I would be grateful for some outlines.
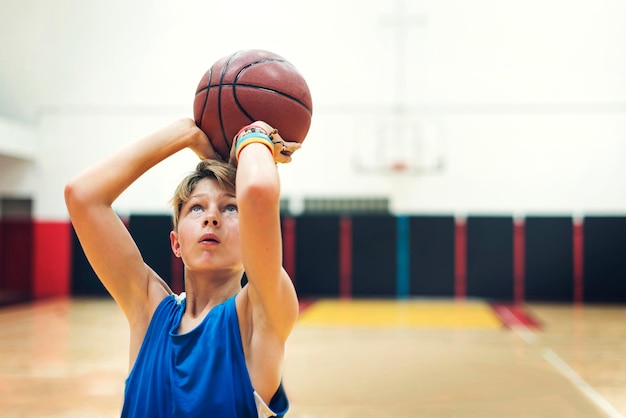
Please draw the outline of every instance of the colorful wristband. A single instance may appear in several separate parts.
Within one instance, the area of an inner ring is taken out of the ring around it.
[[[274,145],[271,140],[269,136],[265,134],[257,132],[252,132],[254,133],[249,133],[242,136],[237,140],[236,149],[235,148],[236,159],[239,160],[239,156],[244,147],[250,144],[255,143],[260,143],[268,147],[273,157],[274,157]]]

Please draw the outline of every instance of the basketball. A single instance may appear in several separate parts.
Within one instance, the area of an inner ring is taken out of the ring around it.
[[[305,80],[298,70],[284,58],[272,52],[254,49],[235,52],[216,61],[202,77],[197,87],[194,102],[194,119],[197,125],[207,136],[216,151],[224,160],[228,160],[233,139],[239,130],[246,125],[258,120],[264,121],[277,129],[284,140],[303,143],[310,127],[312,114],[312,101],[310,91]]]

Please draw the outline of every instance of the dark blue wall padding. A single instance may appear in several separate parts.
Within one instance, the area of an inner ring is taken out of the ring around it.
[[[573,221],[571,217],[548,217],[530,216],[525,219],[525,299],[529,301],[573,301]]]
[[[352,215],[352,294],[356,297],[396,297],[397,258],[396,253],[397,232],[396,227],[397,219],[394,215]]]
[[[130,216],[128,227],[146,263],[171,287],[172,265],[172,255],[169,234],[172,229],[172,219],[170,215],[151,215],[138,214]]]
[[[626,217],[593,217],[584,217],[584,302],[626,302]]]
[[[290,262],[295,273],[293,278],[300,298],[353,296],[358,297],[455,297],[455,220],[453,215],[410,215],[398,217],[387,214],[305,214],[293,217],[294,228],[290,230]],[[577,236],[570,216],[528,216],[525,220],[523,234],[524,249],[516,254],[524,260],[522,300],[570,302],[579,297],[585,302],[626,303],[626,216],[586,216],[581,229],[582,252],[575,251]],[[513,240],[513,216],[472,216],[466,219],[466,297],[509,302],[514,301]],[[146,262],[171,286],[172,274],[172,257],[169,238],[172,217],[168,214],[148,215],[136,214],[129,218],[128,226]],[[108,296],[87,260],[76,236],[72,229],[71,295]],[[575,264],[581,266],[583,291],[576,294]],[[340,256],[343,274],[340,278]]]
[[[511,301],[513,297],[513,218],[505,216],[499,217],[484,216],[486,217],[470,216],[467,219],[467,296],[489,299],[497,301]]]
[[[454,216],[412,216],[410,220],[410,295],[417,296],[450,297],[454,294],[454,269],[455,221]]]
[[[299,297],[331,296],[335,297],[339,295],[339,215],[301,215],[296,218],[296,257],[295,286]]]
[[[71,286],[71,294],[77,296],[109,296],[108,292],[100,281],[89,263],[73,228],[72,229],[72,263]]]

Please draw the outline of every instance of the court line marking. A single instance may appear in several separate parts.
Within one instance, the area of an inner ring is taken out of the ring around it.
[[[592,401],[612,418],[624,418],[624,416],[609,402],[590,385],[577,373],[559,356],[551,349],[544,349],[542,352],[543,357],[554,367],[568,380],[572,383]]]
[[[537,339],[536,334],[514,315],[509,308],[505,306],[499,307],[499,312],[502,317],[503,322],[508,325],[510,329],[514,331],[520,338],[530,345],[534,345],[537,343]]]
[[[626,418],[608,401],[601,395],[588,383],[568,364],[550,348],[546,348],[542,350],[542,357],[547,361],[563,376],[587,397],[591,401],[602,410],[611,418]],[[511,320],[510,327],[521,339],[531,346],[537,345],[537,335],[522,322],[506,307],[502,307],[502,314]]]

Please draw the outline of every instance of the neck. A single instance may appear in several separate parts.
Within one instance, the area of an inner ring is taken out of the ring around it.
[[[199,278],[195,275],[187,272],[185,276],[186,310],[185,314],[195,317],[204,316],[211,308],[224,302],[238,293],[241,289],[241,278],[244,272],[239,272],[233,273],[218,280],[212,280],[206,277]]]

